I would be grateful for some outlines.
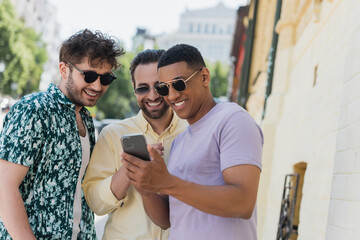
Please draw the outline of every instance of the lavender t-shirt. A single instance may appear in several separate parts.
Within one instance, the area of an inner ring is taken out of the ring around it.
[[[222,173],[225,169],[236,165],[249,164],[254,165],[261,169],[261,163],[263,140],[262,132],[260,128],[249,114],[242,108],[234,103],[219,103],[198,121],[190,126],[174,140],[172,145],[168,167],[170,173],[185,180],[204,185],[225,185]],[[205,213],[170,196],[170,220],[171,224],[169,240],[186,240],[190,239],[203,240],[216,240],[223,239],[230,240],[234,239],[239,240],[250,240],[257,239],[256,230],[256,207],[251,218],[247,220],[239,218],[229,218],[221,217]]]

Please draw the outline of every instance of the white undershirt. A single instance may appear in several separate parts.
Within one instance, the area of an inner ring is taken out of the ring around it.
[[[82,160],[81,167],[79,173],[76,190],[74,199],[73,212],[73,229],[72,240],[76,240],[77,238],[78,233],[80,232],[80,228],[79,224],[80,224],[82,208],[81,203],[82,195],[81,186],[81,182],[85,172],[85,170],[88,164],[90,156],[90,146],[89,137],[87,129],[86,128],[86,133],[85,137],[80,137],[82,149]]]

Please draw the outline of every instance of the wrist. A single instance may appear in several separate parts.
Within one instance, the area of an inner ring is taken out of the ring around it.
[[[178,182],[179,178],[173,175],[169,174],[167,178],[164,181],[164,185],[160,187],[157,193],[157,194],[170,195],[174,192]]]
[[[114,196],[119,200],[123,199],[126,195],[128,189],[130,185],[130,182],[126,175],[124,171],[120,168],[112,177],[110,185],[110,189]]]

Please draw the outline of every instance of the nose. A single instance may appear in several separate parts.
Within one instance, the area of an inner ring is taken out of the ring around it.
[[[147,96],[150,100],[154,100],[158,98],[159,96],[159,95],[155,89],[154,85],[153,87],[150,87],[150,89],[147,95]]]
[[[170,83],[168,87],[169,89],[169,93],[167,97],[170,102],[175,101],[180,95],[180,94],[177,90],[176,91]]]
[[[92,84],[91,82],[91,87],[92,87],[94,91],[101,91],[102,89],[102,85],[100,80],[100,76],[98,76],[98,77]]]

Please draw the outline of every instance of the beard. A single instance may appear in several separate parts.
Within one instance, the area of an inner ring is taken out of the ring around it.
[[[159,119],[163,117],[168,110],[169,109],[169,105],[163,100],[163,105],[160,109],[156,110],[148,110],[145,103],[142,102],[138,104],[140,108],[146,116],[152,119]]]
[[[98,100],[92,101],[88,101],[84,98],[82,96],[82,89],[79,89],[74,83],[74,78],[73,80],[71,73],[70,75],[65,85],[65,86],[67,93],[67,97],[77,106],[83,107],[84,106],[94,107],[97,101]]]

